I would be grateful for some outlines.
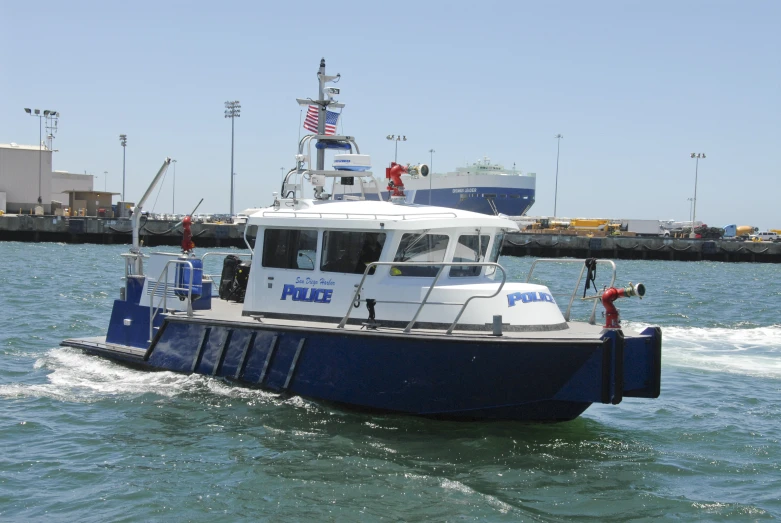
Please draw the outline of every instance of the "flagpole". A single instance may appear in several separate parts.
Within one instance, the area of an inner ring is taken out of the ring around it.
[[[318,101],[324,101],[324,86],[326,81],[325,66],[325,59],[322,57],[318,74],[319,84]],[[326,113],[326,108],[324,103],[318,103],[318,135],[325,135]],[[324,158],[325,150],[317,148],[317,170],[324,170]]]

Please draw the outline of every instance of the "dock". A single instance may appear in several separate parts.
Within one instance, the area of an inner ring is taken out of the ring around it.
[[[19,215],[2,215],[0,219],[0,241],[41,242],[56,242],[74,244],[132,244],[132,224],[130,219],[126,218],[111,219],[95,217],[74,217]],[[193,241],[200,247],[232,247],[247,248],[243,237],[245,224],[209,223],[192,223]],[[144,246],[180,245],[182,238],[182,228],[173,221],[147,219],[143,217],[140,222],[139,236]]]
[[[621,236],[592,237],[550,233],[527,233],[519,232],[506,235],[502,254],[508,256],[554,257],[656,260],[781,263],[781,242],[752,242],[722,239],[716,240],[704,239]],[[0,219],[0,241],[112,244],[132,244],[132,226],[129,219],[119,218],[41,216],[29,215],[2,215]],[[229,247],[246,248],[244,237],[245,224],[211,223],[192,223],[193,239],[198,247]],[[177,246],[181,243],[182,231],[174,221],[145,219],[141,219],[140,238],[145,246]],[[255,232],[249,230],[248,239],[253,245]]]
[[[561,257],[648,260],[685,261],[748,262],[781,263],[781,243],[771,242],[753,242],[728,239],[701,239],[658,237],[628,237],[616,236],[594,237],[559,234],[541,234],[511,233],[506,236],[502,254],[510,256],[529,256],[551,258]]]

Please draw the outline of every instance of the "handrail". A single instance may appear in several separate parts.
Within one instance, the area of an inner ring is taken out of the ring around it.
[[[252,254],[241,253],[227,252],[206,252],[200,258],[203,263],[205,268],[205,260],[206,256],[213,255],[223,255],[221,256],[233,255],[239,257],[244,257],[248,256],[252,259]],[[213,276],[210,274],[206,274],[204,271],[204,276]]]
[[[187,289],[187,317],[193,317],[192,300],[192,288],[194,273],[194,269],[192,263],[188,260],[169,260],[161,273],[154,286],[150,296],[150,302],[149,343],[153,338],[154,326],[153,321],[158,312],[161,308],[165,310],[167,305],[168,281],[169,264],[182,265],[187,265],[190,269],[190,276]],[[165,285],[163,290],[163,294],[160,301],[162,301],[162,307],[154,307],[154,301],[160,281],[165,277]],[[173,291],[185,289],[174,286]]]
[[[582,266],[579,277],[569,301],[567,309],[564,315],[565,321],[569,322],[570,320],[572,306],[576,295],[579,289],[585,269],[585,259],[548,259],[542,258],[534,261],[531,266],[525,283],[530,283],[533,271],[538,263],[580,263]],[[595,262],[599,264],[609,264],[612,268],[612,276],[609,286],[613,288],[616,278],[616,264],[611,260],[604,260],[596,259]],[[589,320],[589,324],[595,324],[595,320],[597,301],[595,300]]]
[[[323,218],[346,219],[356,218],[387,219],[394,219],[409,220],[431,218],[457,218],[457,214],[453,212],[425,213],[393,214],[351,213],[318,213],[303,211],[299,212],[284,210],[278,211],[264,211],[261,217],[274,217],[283,214],[287,217],[291,217],[296,218],[300,217],[311,218]]]
[[[337,328],[344,328],[350,316],[354,303],[360,300],[360,294],[366,278],[372,268],[379,266],[440,266],[437,274],[428,289],[415,314],[403,332],[409,334],[424,306],[428,303],[428,299],[440,277],[444,267],[463,266],[498,267],[502,272],[502,280],[495,293],[488,296],[470,296],[463,304],[450,327],[447,329],[446,334],[451,334],[470,301],[475,298],[492,298],[498,295],[506,282],[506,271],[501,265],[495,262],[373,262],[367,264],[360,283],[356,286],[356,290],[345,315],[340,322]],[[402,303],[415,304],[418,302],[401,302],[395,301],[392,303]],[[381,300],[377,300],[378,304],[386,302]]]
[[[250,226],[248,222],[250,221],[247,217],[247,221],[245,221],[244,225],[243,238],[246,245],[252,256],[254,255],[254,250],[247,239],[247,232]]]

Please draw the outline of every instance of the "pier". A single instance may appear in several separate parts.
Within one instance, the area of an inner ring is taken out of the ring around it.
[[[773,263],[781,263],[781,243],[769,242],[754,242],[719,239],[718,240],[662,237],[616,236],[592,237],[560,234],[512,233],[506,236],[502,254],[512,256],[530,256],[550,258],[566,257],[583,258],[628,259],[680,261],[755,262]]]
[[[130,218],[110,219],[94,217],[73,217],[18,215],[0,215],[0,241],[81,243],[104,244],[132,244],[132,224]],[[193,239],[198,247],[232,247],[247,248],[243,239],[245,224],[207,223],[192,223]],[[144,216],[140,222],[139,236],[145,246],[180,245],[182,238],[182,229],[175,221],[147,220]],[[254,238],[247,238],[253,243]]]
[[[557,257],[659,260],[781,263],[781,243],[768,242],[627,236],[612,236],[594,237],[559,234],[517,232],[506,235],[502,254],[509,256]],[[94,217],[72,217],[21,215],[0,215],[0,241],[82,243],[105,244],[130,244],[132,240],[132,227],[129,219],[110,219]],[[244,233],[245,224],[211,223],[192,223],[193,239],[198,247],[232,247],[245,248]],[[154,220],[143,218],[141,222],[140,237],[145,246],[179,245],[182,237],[181,227],[172,221]],[[251,245],[254,241],[254,231],[248,231]]]

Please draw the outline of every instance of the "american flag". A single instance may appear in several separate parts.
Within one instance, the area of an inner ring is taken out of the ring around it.
[[[318,119],[319,107],[312,105],[310,105],[303,125],[304,129],[314,133],[318,132]],[[340,113],[330,111],[326,111],[325,135],[332,135],[336,134],[337,124]]]

